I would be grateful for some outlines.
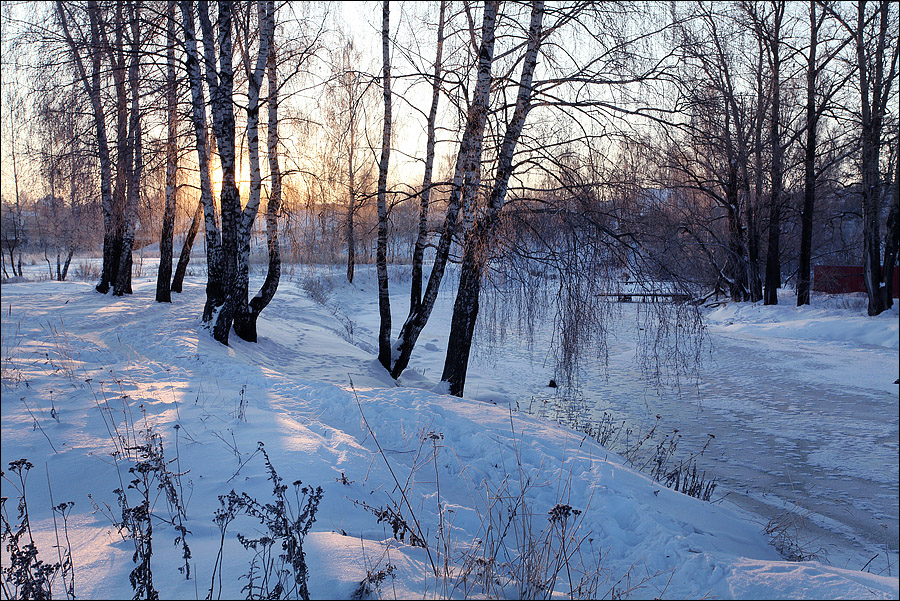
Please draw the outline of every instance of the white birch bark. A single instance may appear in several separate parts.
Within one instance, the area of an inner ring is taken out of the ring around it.
[[[378,231],[377,235],[376,258],[380,322],[379,333],[379,350],[378,359],[385,368],[391,370],[391,319],[386,250],[388,222],[386,191],[390,152],[391,120],[391,96],[390,85],[391,81],[390,56],[389,0],[383,0],[382,21],[383,85],[384,108],[383,131],[377,195]]]
[[[206,112],[206,103],[196,38],[192,1],[182,0],[179,3],[182,14],[182,27],[185,39],[185,61],[187,76],[191,91],[192,103],[191,119],[194,127],[200,179],[200,195],[204,218],[207,254],[207,297],[203,314],[203,322],[208,324],[212,322],[215,312],[224,302],[224,290],[222,280],[222,252],[217,209],[213,199],[210,162],[209,133]]]
[[[505,131],[498,160],[497,170],[485,213],[466,235],[458,290],[451,322],[451,327],[442,379],[450,384],[450,395],[463,396],[468,360],[478,313],[481,282],[491,247],[494,243],[507,193],[509,179],[513,170],[512,161],[518,141],[531,107],[533,75],[537,62],[541,39],[541,29],[544,12],[543,0],[534,0],[532,6],[528,42],[518,89],[516,104],[512,117]]]
[[[495,28],[499,2],[490,1],[485,4],[482,23],[482,38],[478,50],[478,66],[476,84],[471,103],[468,110],[465,128],[457,156],[453,182],[442,230],[430,276],[420,305],[417,310],[408,317],[401,330],[398,340],[395,344],[396,356],[391,369],[392,377],[397,378],[407,367],[414,347],[432,312],[446,267],[452,241],[457,232],[460,209],[470,201],[480,185],[481,163],[485,122],[487,118],[492,67],[494,56]]]

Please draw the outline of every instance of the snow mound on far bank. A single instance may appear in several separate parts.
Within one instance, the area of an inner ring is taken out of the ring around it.
[[[857,344],[896,349],[900,348],[900,303],[896,302],[892,308],[875,317],[866,315],[866,295],[862,293],[836,295],[813,294],[810,305],[796,307],[796,293],[787,289],[779,291],[779,304],[775,306],[764,306],[762,302],[752,303],[724,303],[708,312],[705,317],[709,326],[723,333],[740,333],[745,335]]]

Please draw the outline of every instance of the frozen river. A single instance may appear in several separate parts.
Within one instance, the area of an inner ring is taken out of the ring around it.
[[[898,420],[898,350],[876,345],[776,337],[744,328],[737,332],[722,324],[709,324],[706,348],[694,377],[681,377],[680,386],[653,384],[643,375],[635,359],[637,331],[633,305],[625,304],[609,339],[609,364],[581,381],[584,402],[596,423],[606,411],[619,424],[623,419],[634,431],[645,432],[662,416],[655,440],[677,428],[682,436],[676,456],[684,457],[700,449],[712,433],[715,437],[698,465],[719,480],[712,501],[734,503],[763,529],[774,519],[787,525],[787,534],[803,555],[813,555],[836,566],[860,570],[865,564],[874,573],[898,575]],[[523,352],[514,345],[503,344],[493,351],[491,363],[498,370],[505,364],[516,372]],[[545,383],[528,391],[539,398],[551,398]],[[526,372],[512,376],[519,383],[530,379]],[[490,396],[486,389],[477,395]],[[493,388],[487,380],[481,386]]]
[[[605,411],[637,431],[646,431],[660,414],[660,435],[678,428],[681,435],[676,460],[699,450],[712,433],[715,438],[698,465],[719,481],[712,500],[735,505],[763,529],[775,518],[789,523],[788,534],[804,555],[815,555],[833,565],[858,570],[867,564],[872,573],[897,576],[898,568],[898,388],[897,312],[869,319],[858,301],[855,306],[812,306],[798,311],[788,296],[779,307],[741,306],[734,321],[719,314],[708,321],[706,343],[694,377],[681,377],[680,386],[648,382],[636,360],[638,304],[617,303],[608,327],[608,364],[593,358],[580,381],[584,403],[597,420]],[[492,340],[481,331],[476,339],[464,395],[522,409],[559,399],[560,390],[547,387],[550,379],[556,377],[550,353],[550,322],[538,327],[531,345],[511,334],[515,324],[506,323],[506,339]],[[441,373],[454,294],[450,289],[443,291],[432,318],[421,336],[403,384],[431,387]],[[339,301],[348,314],[377,316],[376,299],[368,283]],[[356,338],[373,341],[378,324],[372,319],[358,319]],[[395,322],[399,322],[407,309],[399,304],[393,308]]]
[[[869,566],[872,572],[886,573],[889,557],[893,576],[897,571],[898,509],[898,423],[897,350],[875,347],[856,347],[841,343],[731,334],[715,326],[710,328],[709,346],[694,386],[647,388],[633,361],[634,348],[628,336],[611,347],[609,377],[592,381],[587,394],[597,412],[607,411],[644,427],[660,414],[665,425],[678,428],[684,436],[679,448],[686,453],[700,448],[710,432],[716,437],[700,464],[721,482],[713,498],[725,498],[758,517],[761,527],[780,515],[792,520],[798,529],[792,534],[805,552],[819,555],[832,564],[857,570],[878,554]]]

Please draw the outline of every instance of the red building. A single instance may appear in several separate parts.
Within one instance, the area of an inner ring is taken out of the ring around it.
[[[833,294],[859,292],[866,292],[863,276],[863,266],[832,266],[824,265],[814,267],[813,290]],[[895,267],[893,278],[893,298],[900,298],[900,268]]]

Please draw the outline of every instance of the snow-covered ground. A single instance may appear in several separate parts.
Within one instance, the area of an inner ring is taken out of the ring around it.
[[[274,497],[259,441],[291,492],[295,479],[324,490],[305,548],[312,598],[348,598],[367,574],[395,566],[376,592],[382,597],[482,596],[485,592],[515,597],[542,577],[564,596],[581,583],[581,596],[648,598],[897,598],[897,340],[898,312],[872,319],[854,302],[829,300],[820,308],[725,306],[708,314],[710,351],[693,386],[682,386],[679,401],[663,387],[648,387],[634,364],[628,330],[630,307],[622,307],[622,330],[611,339],[609,366],[585,377],[582,394],[600,410],[618,411],[638,425],[654,411],[685,432],[685,449],[713,423],[717,429],[707,470],[722,470],[714,504],[668,490],[582,434],[509,407],[547,399],[554,370],[540,335],[530,346],[512,338],[482,345],[472,364],[465,400],[432,392],[441,369],[452,292],[445,292],[398,387],[373,359],[377,304],[373,272],[363,267],[353,287],[342,281],[340,269],[297,269],[262,315],[258,345],[234,339],[229,348],[215,343],[199,325],[204,279],[194,276],[170,306],[154,303],[155,280],[138,277],[131,298],[103,297],[85,282],[3,284],[2,292],[2,491],[10,521],[16,524],[17,480],[8,463],[25,457],[34,465],[26,483],[29,514],[42,559],[58,561],[51,503],[76,502],[67,520],[78,598],[129,598],[134,545],[112,523],[122,517],[114,489],[129,484],[131,461],[114,450],[143,442],[147,428],[160,436],[180,498],[191,556],[191,579],[177,570],[184,560],[165,495],[153,489],[152,579],[162,598],[204,598],[240,598],[254,552],[243,549],[235,534],[263,535],[259,521],[243,515],[227,527],[221,569],[214,570],[222,534],[213,516],[231,489],[270,504]],[[812,507],[798,504],[797,515],[835,541],[847,539],[846,550],[830,549],[825,561],[785,562],[769,544],[756,506],[788,505],[780,490],[803,475],[803,496],[817,495],[824,487],[842,487],[844,498],[821,494]],[[402,276],[392,282],[395,327],[405,314],[408,285]],[[392,508],[402,515],[403,543],[374,512]],[[883,553],[861,572],[853,545]],[[872,538],[872,520],[885,522],[883,544]],[[414,534],[426,538],[427,548],[408,545]],[[128,489],[129,504],[138,503],[138,490]]]

